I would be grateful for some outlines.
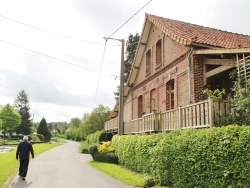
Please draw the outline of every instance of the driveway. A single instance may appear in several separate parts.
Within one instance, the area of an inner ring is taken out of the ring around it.
[[[25,182],[17,175],[15,176],[10,185],[10,188],[75,188],[126,188],[131,187],[97,170],[88,164],[88,161],[92,160],[91,155],[87,154],[79,154],[79,143],[71,141],[67,141],[67,143],[63,145],[47,151],[38,156],[37,157],[35,153],[35,158],[30,160],[29,168],[27,176]]]

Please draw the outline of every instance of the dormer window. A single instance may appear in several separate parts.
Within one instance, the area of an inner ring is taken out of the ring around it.
[[[156,67],[157,69],[160,65],[161,67],[162,61],[162,44],[161,40],[157,40],[159,41],[156,43]]]
[[[146,54],[146,75],[149,75],[151,70],[151,50],[148,50]]]

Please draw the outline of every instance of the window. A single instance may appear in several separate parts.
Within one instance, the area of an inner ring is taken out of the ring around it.
[[[152,89],[150,92],[150,111],[151,113],[155,111],[156,111],[156,101],[157,103],[156,99],[157,95],[156,97],[156,89]]]
[[[166,110],[174,109],[174,94],[175,96],[174,91],[174,80],[170,80],[170,81],[166,83]]]
[[[151,50],[148,50],[146,54],[146,75],[149,74],[150,74],[151,68]]]
[[[142,117],[143,109],[143,97],[141,94],[138,98],[138,118],[141,118]]]
[[[161,40],[157,40],[159,41],[156,43],[156,67],[160,66],[162,63],[162,44]]]

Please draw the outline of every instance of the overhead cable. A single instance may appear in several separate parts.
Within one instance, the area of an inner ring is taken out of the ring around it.
[[[64,60],[62,60],[58,58],[47,55],[36,51],[25,48],[9,42],[5,41],[0,39],[0,42],[2,42],[16,47],[22,49],[33,53],[42,56],[55,60],[62,62],[66,64],[67,64],[79,67],[88,71],[97,72],[97,70],[95,69],[90,68],[77,64]]]
[[[0,17],[2,17],[3,18],[11,21],[25,26],[28,27],[44,32],[54,35],[65,38],[77,41],[81,41],[82,42],[94,44],[99,45],[105,45],[102,43],[100,43],[89,41],[84,40],[68,36],[63,35],[49,31],[36,27],[35,27],[31,25],[26,24],[19,21],[17,21],[15,20],[2,15],[0,15]]]
[[[151,0],[147,3],[133,15],[124,23],[116,30],[108,37],[106,38],[110,38],[119,30],[127,23],[136,15],[144,8],[153,0]]]

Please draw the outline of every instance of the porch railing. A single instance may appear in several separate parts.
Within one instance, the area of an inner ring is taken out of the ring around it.
[[[209,99],[204,101],[170,110],[160,113],[152,113],[144,115],[142,118],[137,119],[124,123],[124,134],[138,134],[156,132],[164,132],[178,129],[195,128],[200,128],[211,127],[215,125],[220,125],[224,123],[226,114],[230,111],[231,105],[229,101],[216,100],[212,99]],[[118,118],[105,122],[105,131],[110,132],[114,132],[118,130],[118,122],[119,124]]]

